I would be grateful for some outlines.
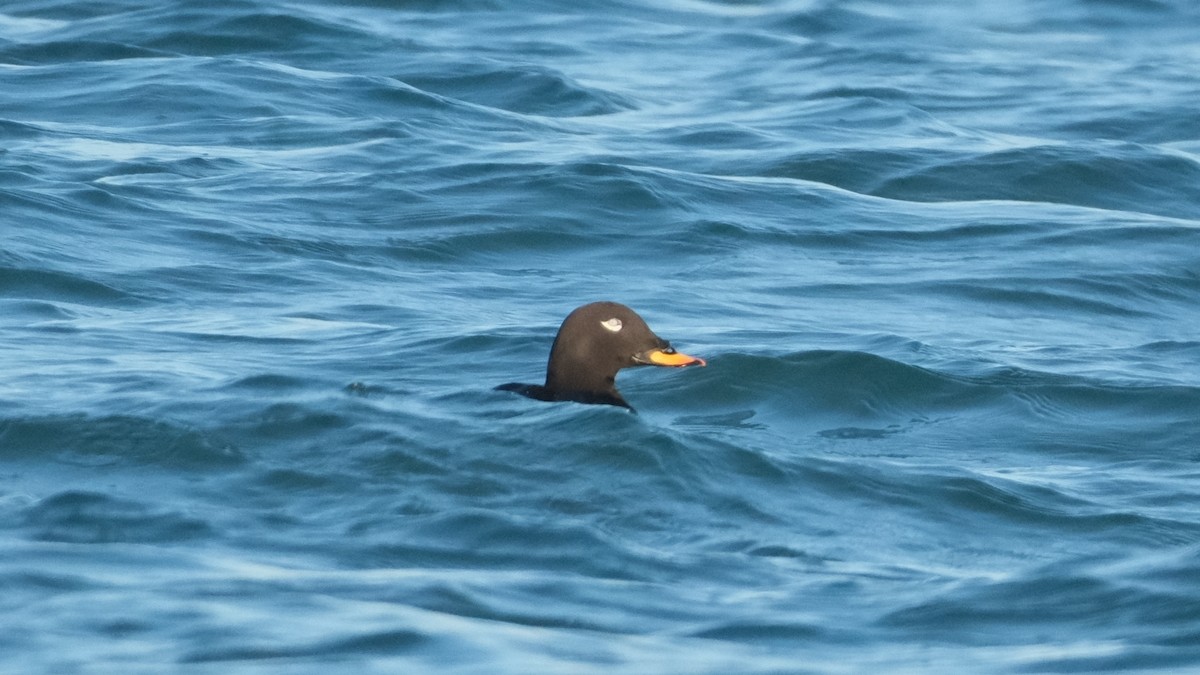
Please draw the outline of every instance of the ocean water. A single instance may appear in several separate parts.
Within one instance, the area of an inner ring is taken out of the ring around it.
[[[0,10],[0,665],[2,673],[872,673],[1187,672],[1200,666],[1200,4],[1185,0],[867,0],[514,2],[7,0]],[[630,304],[679,349],[708,359],[708,368],[627,370],[618,383],[639,414],[608,406],[540,403],[491,388],[506,381],[539,381],[557,324],[574,306],[605,298]]]

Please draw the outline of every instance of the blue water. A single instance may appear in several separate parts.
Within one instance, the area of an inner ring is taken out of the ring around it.
[[[176,2],[7,0],[0,13],[0,672],[13,673],[887,673],[1187,671],[1200,665],[1200,4],[1185,0],[644,2]],[[506,381],[539,381],[556,326],[573,307],[604,298],[629,304],[678,349],[708,359],[708,368],[627,370],[618,383],[638,415],[614,407],[540,403],[491,388]]]

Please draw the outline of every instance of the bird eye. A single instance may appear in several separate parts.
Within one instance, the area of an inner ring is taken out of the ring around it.
[[[620,319],[615,317],[600,322],[603,327],[612,332],[619,332],[622,328],[622,323]]]

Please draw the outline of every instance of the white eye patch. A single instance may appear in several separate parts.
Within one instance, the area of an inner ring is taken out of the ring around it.
[[[614,317],[600,322],[603,327],[608,330],[615,333],[622,329],[622,321],[618,318]]]

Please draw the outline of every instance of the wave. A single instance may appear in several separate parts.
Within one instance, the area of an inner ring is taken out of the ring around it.
[[[120,542],[143,543],[158,543],[175,542],[210,536],[214,529],[205,521],[170,508],[112,496],[101,492],[81,491],[65,491],[43,498],[23,512],[23,526],[34,540],[90,544]]]
[[[666,390],[670,409],[686,409],[688,423],[702,423],[706,415],[716,419],[737,411],[747,411],[751,416],[738,418],[821,435],[831,439],[870,439],[919,430],[978,435],[987,447],[989,434],[1000,432],[1048,441],[1073,435],[1083,446],[1132,450],[1142,444],[1134,440],[1151,426],[1157,429],[1154,447],[1167,448],[1194,440],[1196,434],[1187,430],[1189,410],[1200,409],[1200,386],[1125,382],[978,364],[969,374],[949,374],[863,352],[809,351],[777,356],[728,354],[711,357],[709,368],[686,377],[655,382],[655,388]],[[626,393],[636,399],[640,384]]]
[[[560,72],[548,68],[525,65],[503,65],[488,61],[465,61],[457,63],[414,63],[411,73],[400,72],[395,78],[421,89],[476,104],[523,114],[556,117],[590,116],[610,114],[635,108],[635,103],[617,94],[582,85]]]
[[[222,439],[202,431],[148,418],[126,415],[97,415],[75,414],[0,419],[0,456],[10,460],[50,460],[82,466],[153,466],[192,470],[218,469],[238,465],[245,459],[241,451]]]
[[[1194,663],[1198,655],[1194,645],[1196,614],[1180,608],[1194,606],[1198,598],[1188,585],[1156,583],[1159,578],[1198,573],[1195,546],[1114,569],[1108,560],[1082,557],[1005,575],[1000,579],[960,585],[886,615],[880,623],[883,627],[947,644],[970,644],[969,635],[989,635],[991,640],[1013,645],[1024,644],[1056,626],[1085,622],[1091,627],[1086,644],[1055,654],[1011,654],[1017,664],[1027,659],[1026,668],[1036,661],[1037,671],[1095,671],[1176,667]]]
[[[1200,191],[1194,187],[1200,180],[1200,163],[1171,151],[1138,144],[1105,143],[1079,144],[1056,143],[968,154],[950,149],[859,149],[813,150],[781,159],[751,171],[767,177],[781,176],[829,184],[855,192],[902,201],[924,202],[1003,201],[1069,205],[1118,211],[1129,211],[1192,220],[1200,203]]]
[[[63,302],[87,305],[111,306],[124,304],[135,297],[110,285],[89,279],[81,274],[39,269],[27,269],[0,267],[0,295],[14,298]]]

